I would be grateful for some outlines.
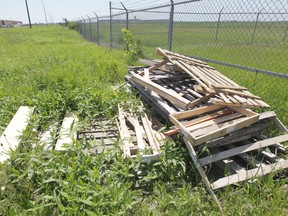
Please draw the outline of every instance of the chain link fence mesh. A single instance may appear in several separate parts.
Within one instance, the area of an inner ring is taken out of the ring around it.
[[[141,8],[134,4],[135,9],[127,8],[122,4],[111,5],[111,12],[109,16],[91,18],[91,28],[89,19],[78,21],[78,30],[86,39],[107,47],[126,49],[121,29],[128,27],[136,39],[141,40],[144,53],[154,53],[156,47],[160,47],[180,53],[209,61],[218,70],[241,85],[248,87],[251,92],[260,96],[279,114],[281,118],[288,126],[288,0],[257,0],[253,1],[243,0],[218,0],[193,0],[184,2],[175,0],[167,1],[161,5],[146,5]],[[240,70],[238,66],[248,70]],[[145,4],[144,0],[141,5]]]

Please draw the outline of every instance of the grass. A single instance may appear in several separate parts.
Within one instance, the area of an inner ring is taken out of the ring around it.
[[[127,64],[124,57],[123,52],[99,47],[82,39],[80,35],[61,26],[38,26],[31,28],[0,29],[0,82],[0,132],[1,134],[20,105],[27,105],[36,107],[32,120],[23,137],[21,148],[11,154],[11,159],[0,166],[0,215],[192,215],[223,215],[212,201],[193,165],[190,157],[186,148],[176,140],[175,144],[167,141],[163,149],[163,156],[159,162],[148,164],[142,164],[137,160],[124,159],[116,141],[114,150],[96,155],[89,154],[81,147],[90,144],[83,141],[75,141],[74,145],[65,152],[44,151],[40,144],[33,148],[32,144],[38,143],[37,135],[52,124],[62,119],[66,112],[76,112],[82,124],[87,124],[101,115],[111,119],[117,115],[117,104],[123,101],[132,104],[138,100],[136,96],[122,88],[115,92],[111,86],[123,83],[123,77],[127,72]],[[228,187],[217,193],[224,210],[224,215],[288,215],[288,201],[287,178],[269,178],[257,180],[252,184],[246,182],[239,187],[235,186]],[[253,82],[249,82],[249,87],[253,87]],[[245,77],[243,83],[248,82]]]
[[[219,26],[217,38],[216,40],[217,22],[175,22],[173,28],[173,51],[189,55],[212,59],[271,71],[288,74],[287,64],[288,48],[288,36],[284,37],[287,27],[287,23],[283,22],[259,22],[253,37],[255,23],[251,22],[221,22]],[[168,20],[153,22],[138,21],[136,22],[130,21],[129,25],[129,29],[137,38],[141,40],[148,55],[154,52],[155,47],[168,48],[168,35],[169,27]],[[112,24],[113,40],[114,45],[124,47],[124,42],[121,33],[121,29],[125,27],[125,21],[121,22],[116,22]],[[110,41],[109,30],[109,23],[104,21],[99,24],[100,32],[100,40],[102,44],[108,44]],[[91,34],[95,42],[97,38],[97,27],[96,23],[92,23]],[[86,32],[90,37],[90,29],[88,23],[86,28]],[[84,25],[81,30],[84,32]]]

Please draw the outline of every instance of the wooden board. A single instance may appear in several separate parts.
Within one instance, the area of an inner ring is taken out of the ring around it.
[[[69,115],[71,116],[65,116],[62,123],[59,134],[59,137],[56,143],[55,148],[56,151],[62,151],[66,150],[66,147],[70,145],[71,146],[75,141],[77,137],[76,127],[78,120],[78,118],[73,114]]]
[[[240,182],[257,177],[260,177],[269,174],[269,173],[281,170],[286,169],[288,168],[288,160],[282,160],[276,163],[273,163],[269,165],[263,165],[259,167],[255,168],[251,170],[246,171],[246,170],[239,173],[222,178],[212,183],[211,184],[211,188],[214,190],[236,183]]]
[[[30,114],[33,112],[34,108],[25,106],[20,106],[18,110],[6,128],[1,136],[0,141],[0,162],[2,163],[11,157],[9,155],[10,150],[15,151],[19,145],[21,141],[21,136],[23,131],[24,131],[28,124],[28,122],[30,118]]]
[[[240,116],[229,112],[226,116],[220,114],[211,120],[210,116],[215,114],[210,114],[208,113],[222,110],[227,110],[227,108],[216,105],[212,106],[208,106],[186,111],[173,114],[170,115],[170,119],[177,128],[179,128],[181,133],[195,146],[196,146],[224,135],[229,134],[240,129],[248,126],[258,121],[260,115],[247,109],[233,108],[233,112],[237,112],[245,116],[239,117]],[[205,115],[208,117],[199,117],[191,121],[190,118],[199,116],[200,115]],[[183,120],[188,119],[188,122]],[[198,130],[196,129],[199,125]]]
[[[227,158],[240,154],[258,149],[264,148],[272,145],[276,143],[280,142],[280,143],[288,140],[288,134],[284,135],[271,138],[262,141],[254,142],[256,143],[251,143],[221,152],[217,154],[211,155],[204,158],[201,158],[199,161],[201,165],[202,166]]]

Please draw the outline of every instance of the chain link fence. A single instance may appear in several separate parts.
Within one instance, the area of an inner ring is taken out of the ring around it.
[[[109,16],[98,17],[95,12],[95,17],[78,20],[78,30],[85,38],[102,46],[107,46],[114,48],[126,49],[121,30],[125,27],[132,32],[135,38],[140,39],[145,53],[154,53],[156,47],[160,47],[203,60],[209,62],[224,74],[240,84],[248,87],[252,92],[261,96],[265,101],[271,105],[271,109],[276,110],[288,125],[288,22],[288,0],[257,0],[253,1],[245,0],[217,0],[192,0],[188,1],[158,0],[153,2],[161,2],[158,6],[147,0],[138,1],[139,6],[135,4],[125,5],[125,3],[109,4]]]

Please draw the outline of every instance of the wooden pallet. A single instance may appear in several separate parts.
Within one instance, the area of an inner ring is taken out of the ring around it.
[[[208,148],[210,152],[203,155],[203,151],[200,155],[195,149],[195,147],[185,136],[184,139],[185,143],[190,153],[192,159],[196,167],[200,174],[203,181],[212,197],[221,209],[220,204],[214,192],[216,190],[232,184],[234,184],[251,179],[260,177],[281,170],[288,168],[288,156],[287,147],[284,147],[281,143],[288,143],[288,130],[277,118],[274,112],[268,112],[260,115],[261,121],[268,120],[272,121],[278,125],[280,130],[285,134],[270,138],[268,138],[260,133],[252,135],[250,138],[244,139],[239,141],[235,139],[220,147]],[[250,133],[248,132],[244,136]]]
[[[11,150],[14,151],[17,149],[21,141],[22,132],[24,131],[28,124],[28,122],[30,118],[30,116],[34,109],[33,107],[21,106],[20,106],[18,110],[3,133],[0,138],[0,162],[2,163],[6,161],[6,160],[10,158],[9,154]]]
[[[206,142],[233,132],[250,125],[258,121],[260,115],[248,109],[242,108],[219,106],[221,105],[213,105],[211,106],[206,106],[199,108],[187,111],[180,112],[170,115],[170,120],[191,143],[195,146],[199,145]]]
[[[97,119],[90,127],[85,129],[80,132],[79,133],[79,139],[84,139],[89,141],[89,147],[90,151],[97,153],[105,152],[106,150],[114,148],[114,144],[117,143],[118,139],[118,135],[119,133],[116,122],[113,120],[101,119]]]
[[[146,114],[143,110],[142,105],[140,105],[137,112],[129,110],[127,106],[118,104],[118,109],[119,113],[118,120],[118,124],[121,140],[122,138],[123,146],[124,156],[133,158],[140,157],[140,160],[144,162],[149,162],[153,161],[158,160],[161,155],[161,151],[160,146],[162,145],[161,141],[165,138],[162,134],[154,130],[153,130],[151,121],[148,118]]]

